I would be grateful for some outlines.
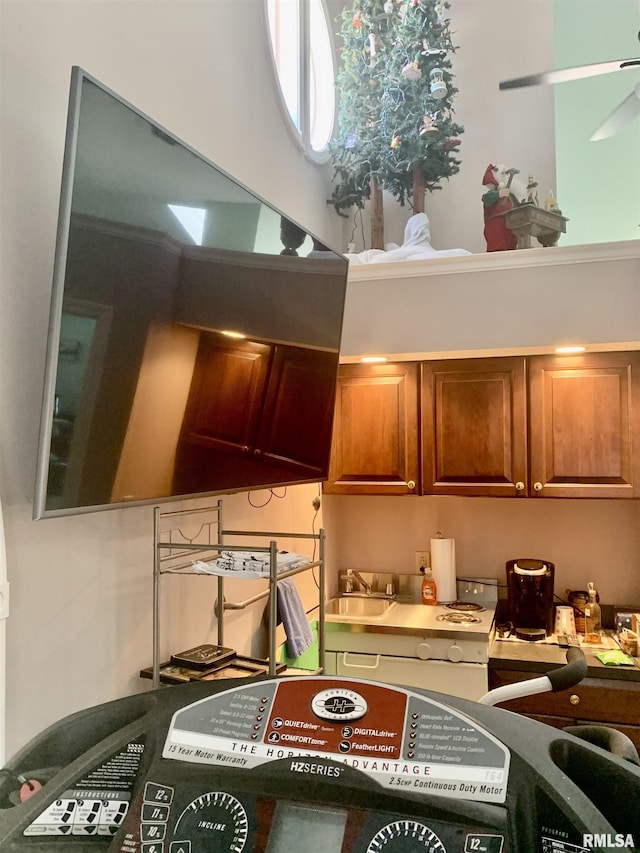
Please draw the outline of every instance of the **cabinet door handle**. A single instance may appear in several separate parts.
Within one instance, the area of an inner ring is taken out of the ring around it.
[[[343,665],[346,667],[361,669],[378,669],[380,662],[380,654],[373,656],[367,655],[363,655],[363,657],[373,657],[375,662],[373,664],[353,663],[348,663],[348,652],[343,652]]]
[[[579,695],[575,694],[571,694],[569,698],[569,700],[570,704],[574,705],[574,706],[579,704],[580,703],[580,699]]]
[[[518,491],[522,491],[525,489],[525,485],[522,481],[518,481],[515,485],[516,490]]]
[[[409,480],[407,484],[408,489],[412,491],[414,490],[416,485],[415,481],[411,480]]]
[[[542,491],[543,487],[542,483],[540,482],[535,482],[533,487],[536,492],[538,492]]]

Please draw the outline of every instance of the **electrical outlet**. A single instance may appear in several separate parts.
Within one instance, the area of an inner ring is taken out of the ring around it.
[[[430,551],[425,550],[421,551],[415,551],[415,568],[416,572],[420,572],[421,567],[430,568]]]

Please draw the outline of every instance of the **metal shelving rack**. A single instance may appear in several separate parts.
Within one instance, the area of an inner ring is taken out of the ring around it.
[[[268,554],[270,569],[267,588],[241,601],[227,602],[224,595],[225,577],[217,575],[217,598],[215,606],[218,645],[224,646],[224,612],[228,610],[242,610],[262,599],[269,597],[269,675],[276,675],[277,582],[286,578],[318,567],[318,586],[319,608],[318,623],[319,673],[323,672],[325,655],[324,617],[325,559],[325,533],[323,528],[316,533],[297,533],[252,531],[224,529],[222,499],[214,504],[203,508],[162,512],[159,507],[154,507],[153,629],[153,659],[152,676],[154,689],[160,686],[160,595],[161,578],[165,574],[170,574],[207,576],[193,570],[194,557],[206,561],[215,559],[222,551],[247,550],[246,544],[234,544],[226,542],[226,537],[241,537],[270,538],[268,546],[251,546],[251,552]],[[318,560],[287,571],[277,572],[278,541],[288,539],[312,539],[318,542]],[[163,520],[175,519],[177,524],[182,520],[199,516],[205,518],[196,536],[188,538],[178,526],[162,531]],[[203,533],[205,541],[194,542]]]

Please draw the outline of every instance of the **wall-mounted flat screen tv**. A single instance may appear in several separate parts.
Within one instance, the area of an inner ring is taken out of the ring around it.
[[[134,504],[323,480],[327,475],[348,262],[197,152],[79,68],[72,73],[52,297],[34,511],[35,518]]]

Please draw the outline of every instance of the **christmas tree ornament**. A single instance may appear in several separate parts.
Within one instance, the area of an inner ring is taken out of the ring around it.
[[[385,3],[383,8],[385,13],[389,15],[393,14],[394,10],[394,6],[392,0],[388,0]]]
[[[350,134],[346,137],[345,144],[345,150],[352,150],[356,148],[358,142],[358,138],[356,134]]]
[[[368,37],[369,47],[369,51],[372,58],[376,54],[376,40],[375,33],[371,32]]]
[[[441,2],[437,2],[434,7],[436,18],[435,27],[444,27],[447,22],[445,8]]]
[[[398,148],[401,143],[401,138],[399,135],[395,135],[392,139],[390,145],[391,148],[394,149]]]
[[[361,10],[357,9],[355,12],[352,21],[352,26],[357,29],[362,28]]]
[[[449,138],[445,140],[443,147],[445,151],[451,151],[456,149],[461,143],[461,139],[457,138]]]
[[[406,63],[401,72],[402,76],[406,79],[413,81],[418,80],[422,77],[422,73],[417,62],[416,61],[412,61]]]
[[[436,99],[441,99],[447,96],[448,91],[443,79],[443,71],[439,68],[433,68],[430,73],[430,92],[432,97]]]
[[[423,44],[423,49],[421,52],[422,55],[427,56],[444,56],[446,52],[440,48],[431,48],[428,41],[425,39],[422,44]]]
[[[422,136],[429,133],[436,132],[438,128],[435,121],[436,114],[425,114],[423,117],[421,126],[418,133]]]

